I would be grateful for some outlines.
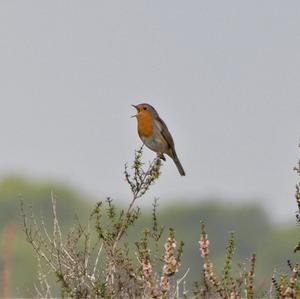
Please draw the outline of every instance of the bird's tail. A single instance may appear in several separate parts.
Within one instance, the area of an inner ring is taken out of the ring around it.
[[[185,176],[185,172],[182,165],[181,166],[180,160],[179,160],[175,151],[173,151],[173,155],[172,155],[173,157],[172,158],[176,165],[179,172],[181,176]]]

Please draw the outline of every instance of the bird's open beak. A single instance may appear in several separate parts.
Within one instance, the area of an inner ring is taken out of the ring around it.
[[[130,105],[133,107],[138,111],[138,107],[135,105]],[[133,115],[132,117],[131,115],[131,118],[134,117],[138,116],[137,115]]]

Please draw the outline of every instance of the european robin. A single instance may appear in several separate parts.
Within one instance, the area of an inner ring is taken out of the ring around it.
[[[166,154],[173,159],[176,165],[181,176],[185,176],[185,172],[177,156],[173,139],[164,121],[160,117],[156,110],[150,105],[145,103],[137,105],[131,105],[137,110],[137,114],[133,115],[138,119],[137,120],[138,133],[142,141],[148,148],[157,153],[157,156],[162,159],[165,160],[164,154]]]

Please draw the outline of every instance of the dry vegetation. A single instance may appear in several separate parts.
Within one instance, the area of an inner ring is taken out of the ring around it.
[[[247,262],[239,265],[239,271],[231,270],[234,262],[235,243],[234,232],[230,233],[226,250],[226,257],[223,269],[218,272],[222,275],[217,275],[210,257],[210,242],[203,222],[199,227],[199,265],[190,265],[199,268],[199,281],[194,283],[194,290],[187,290],[184,283],[188,278],[188,272],[178,277],[178,271],[184,250],[184,244],[176,240],[175,232],[171,227],[167,233],[159,224],[157,214],[157,201],[153,203],[152,224],[141,233],[140,241],[136,242],[134,251],[126,242],[126,236],[130,229],[140,217],[140,211],[136,204],[160,176],[161,160],[155,159],[146,169],[142,161],[142,148],[135,153],[134,162],[130,170],[125,166],[125,178],[130,188],[132,195],[128,208],[123,210],[118,210],[110,198],[103,202],[98,202],[91,213],[88,224],[83,226],[78,219],[67,235],[63,235],[56,212],[56,197],[52,194],[53,229],[49,233],[43,221],[37,221],[31,209],[26,207],[21,203],[21,211],[23,218],[23,226],[26,237],[36,254],[39,265],[38,285],[35,286],[36,292],[35,296],[42,298],[53,298],[58,287],[48,283],[48,277],[54,273],[58,282],[60,291],[59,297],[84,298],[296,298],[300,298],[299,281],[299,266],[288,261],[290,272],[270,276],[270,288],[264,291],[255,292],[255,284],[256,254],[252,254]],[[296,198],[298,206],[297,220],[300,224],[300,184],[296,188]],[[295,170],[300,177],[300,160]],[[159,241],[164,238],[164,248],[160,248]],[[300,241],[294,251],[300,251]]]

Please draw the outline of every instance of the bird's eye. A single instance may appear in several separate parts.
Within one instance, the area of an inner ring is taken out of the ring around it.
[[[143,110],[147,110],[147,107],[143,107]]]

